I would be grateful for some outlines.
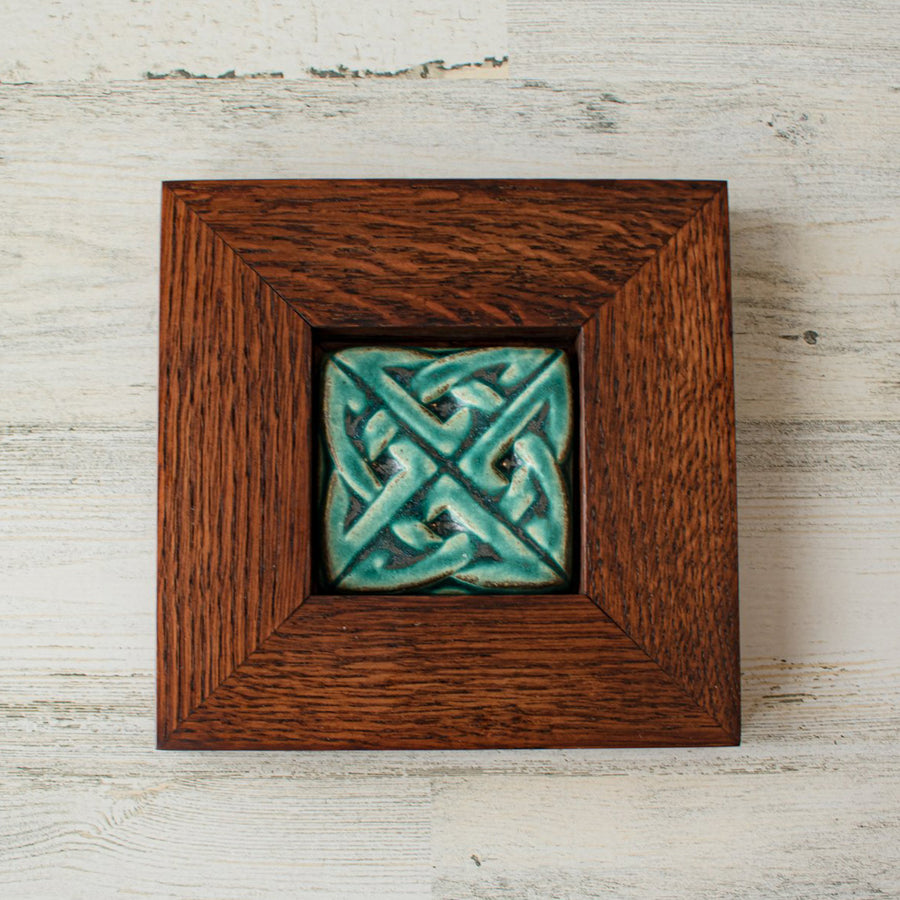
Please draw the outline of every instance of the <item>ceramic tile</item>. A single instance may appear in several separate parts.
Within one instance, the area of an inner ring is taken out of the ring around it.
[[[572,391],[568,359],[561,350],[529,347],[502,347],[437,350],[369,346],[348,348],[328,355],[323,368],[320,507],[324,548],[324,589],[341,592],[464,593],[526,593],[564,590],[570,583]]]

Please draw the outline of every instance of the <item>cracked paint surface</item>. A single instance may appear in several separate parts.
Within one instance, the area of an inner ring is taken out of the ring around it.
[[[274,78],[303,79],[322,77],[321,72],[336,72],[338,77],[470,78],[504,77],[508,47],[506,3],[502,0],[291,0],[236,0],[226,5],[209,2],[185,5],[166,0],[153,3],[97,0],[76,9],[60,0],[39,0],[26,4],[13,4],[3,12],[0,33],[0,82],[85,81],[156,79]]]
[[[374,71],[370,69],[352,69],[343,65],[328,69],[309,68],[310,74],[314,77],[324,79],[394,78],[405,79],[452,79],[456,80],[467,79],[482,79],[507,77],[509,72],[508,57],[500,59],[490,57],[478,62],[448,65],[442,60],[434,60],[393,71]]]

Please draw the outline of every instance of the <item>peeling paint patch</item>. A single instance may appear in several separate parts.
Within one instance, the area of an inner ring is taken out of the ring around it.
[[[807,330],[803,332],[802,337],[805,342],[810,345],[816,345],[819,338],[819,333],[814,330]],[[799,341],[802,336],[798,334],[782,334],[778,336],[784,340],[795,342]]]
[[[508,77],[508,55],[501,58],[486,57],[483,61],[450,65],[446,65],[443,60],[433,60],[413,66],[392,71],[379,71],[367,69],[351,69],[342,65],[332,69],[309,68],[309,72],[313,77],[323,79],[361,79],[365,78],[380,79],[384,78],[405,79],[488,79]]]
[[[825,116],[819,115],[814,122],[807,112],[798,113],[776,112],[765,124],[772,129],[776,138],[784,142],[798,147],[812,144],[818,133],[817,127],[825,124]]]
[[[589,104],[585,105],[586,121],[587,130],[604,133],[611,133],[618,131],[618,124],[616,118],[612,116],[601,106],[593,104]]]
[[[164,73],[156,73],[148,71],[144,73],[144,78],[148,80],[165,80],[169,79],[180,80],[231,80],[270,79],[280,79],[284,77],[282,72],[260,72],[237,75],[234,68],[215,76],[193,73],[181,67]]]
[[[619,130],[618,114],[611,107],[627,103],[612,93],[602,93],[597,101],[583,104],[586,120],[585,127],[589,130],[602,133],[613,133]]]

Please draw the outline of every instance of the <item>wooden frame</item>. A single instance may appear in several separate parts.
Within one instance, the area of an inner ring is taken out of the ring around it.
[[[158,744],[161,748],[277,749],[547,747],[735,744],[740,733],[734,420],[726,187],[719,182],[512,181],[262,181],[169,183],[163,187],[159,449]],[[570,595],[490,596],[321,596],[314,591],[312,544],[313,357],[316,347],[327,341],[420,341],[540,340],[568,347],[576,363],[579,403],[579,591]]]

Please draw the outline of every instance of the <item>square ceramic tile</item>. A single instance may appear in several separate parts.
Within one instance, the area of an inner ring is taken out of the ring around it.
[[[325,591],[383,593],[540,593],[567,589],[571,579],[571,454],[573,402],[568,359],[562,350],[530,347],[459,348],[434,350],[369,346],[343,349],[326,357],[323,373],[320,513],[324,543],[324,585]]]

